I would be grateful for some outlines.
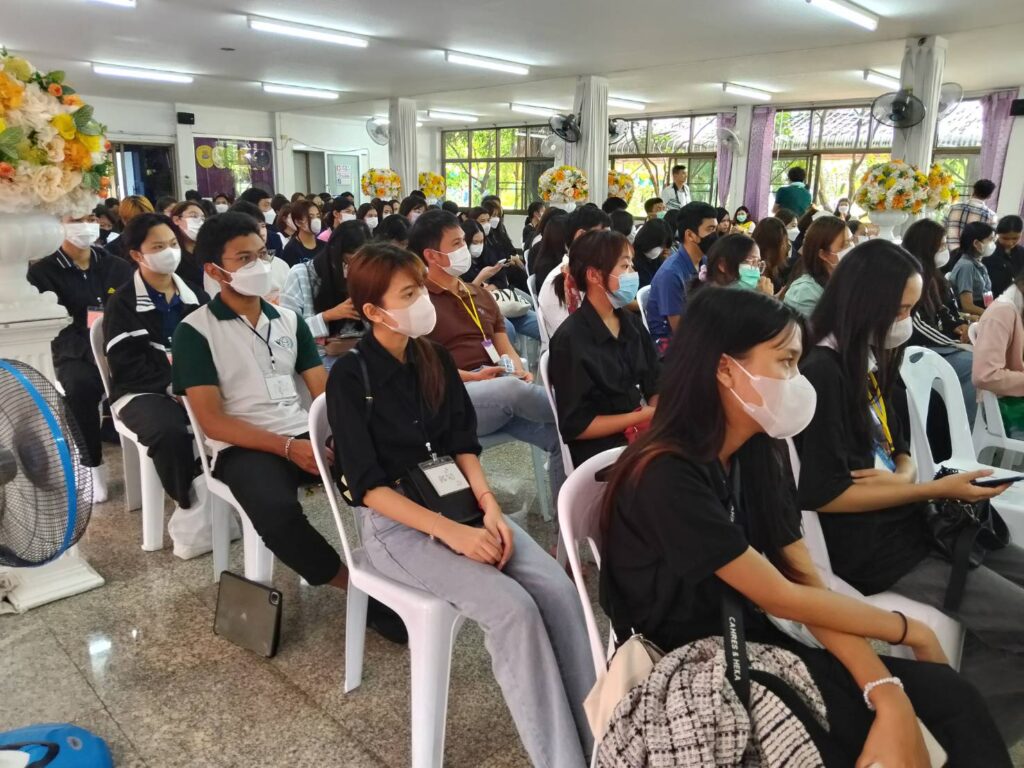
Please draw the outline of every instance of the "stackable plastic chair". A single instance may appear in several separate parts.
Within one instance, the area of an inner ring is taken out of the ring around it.
[[[999,408],[997,394],[980,388],[977,391],[980,397],[979,406],[973,428],[972,437],[976,454],[980,456],[983,449],[992,448],[1001,451],[1001,466],[1008,469],[1012,467],[1014,453],[1024,455],[1024,440],[1012,438],[1007,435]],[[968,329],[969,337],[972,344],[976,344],[980,329],[979,323],[972,323]]]
[[[325,397],[321,394],[313,403],[309,413],[309,433],[324,488],[337,526],[349,572],[345,643],[345,693],[361,685],[368,599],[372,597],[395,611],[405,623],[409,638],[411,681],[412,768],[439,768],[443,762],[446,717],[453,645],[465,618],[448,603],[426,592],[392,580],[375,569],[361,544],[357,521],[354,544],[350,543],[325,448],[331,430],[327,417]]]
[[[642,320],[645,328],[649,329],[646,310],[650,292],[650,284],[639,289],[636,298],[639,307]]]
[[[89,331],[90,344],[107,399],[111,406],[111,417],[121,443],[125,483],[125,504],[128,511],[141,508],[143,535],[142,549],[146,551],[157,551],[163,549],[164,517],[164,491],[154,463],[148,454],[148,449],[140,443],[137,435],[121,421],[112,406],[109,368],[105,352],[105,344],[102,322],[96,321]]]
[[[242,523],[244,555],[244,574],[246,578],[269,585],[272,583],[274,556],[266,546],[226,483],[215,478],[212,473],[203,431],[192,409],[187,396],[182,396],[182,401],[186,409],[200,457],[202,469],[207,486],[212,523],[214,578],[218,582],[221,572],[228,569],[230,542],[230,509],[236,510]]]
[[[553,387],[550,385],[548,376],[549,352],[545,351],[540,358],[539,371],[541,378],[541,382],[545,390],[551,408],[555,418],[555,426],[557,431],[559,444],[563,460],[564,469],[567,476],[573,472],[573,464],[570,450],[567,445],[563,440],[558,422],[558,415]]]

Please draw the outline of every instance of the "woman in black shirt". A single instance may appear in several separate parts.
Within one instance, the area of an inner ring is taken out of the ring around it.
[[[499,684],[532,764],[584,768],[592,741],[581,704],[595,681],[581,606],[575,588],[552,558],[512,521],[505,519],[480,465],[475,412],[450,354],[441,346],[426,339],[437,319],[425,286],[425,266],[414,254],[390,245],[374,244],[364,247],[349,266],[348,285],[353,302],[373,330],[332,368],[325,395],[337,459],[361,525],[363,542],[373,566],[392,579],[435,594],[481,626]],[[471,490],[484,517],[479,525],[463,525],[428,509],[403,494],[400,479],[434,454],[455,463],[449,470]],[[373,399],[368,408],[363,363]]]
[[[306,200],[292,204],[291,215],[292,221],[297,231],[282,251],[281,257],[292,267],[298,264],[303,264],[312,260],[326,247],[326,243],[317,237],[322,228],[322,223],[320,209],[315,203]]]
[[[623,445],[649,424],[657,403],[658,358],[653,343],[638,316],[624,307],[633,301],[638,287],[638,277],[633,268],[633,253],[626,237],[617,231],[606,230],[589,232],[577,239],[570,252],[569,269],[577,286],[585,290],[585,297],[579,309],[561,324],[551,340],[548,375],[554,394],[560,432],[570,450],[574,466],[605,450]]]
[[[672,254],[673,236],[667,225],[662,219],[653,219],[644,223],[637,232],[633,245],[635,254],[634,267],[638,273],[641,288],[650,285],[661,264]]]
[[[803,661],[822,694],[829,714],[831,750],[837,754],[826,765],[928,765],[916,714],[950,754],[950,766],[1011,765],[981,697],[949,667],[934,635],[925,625],[825,589],[803,541],[783,446],[777,439],[801,431],[815,412],[814,391],[798,372],[802,336],[797,315],[774,299],[756,292],[709,287],[696,294],[688,307],[687,321],[671,345],[663,373],[664,387],[650,430],[625,451],[615,466],[604,500],[601,600],[621,643],[635,630],[668,651],[700,638],[722,635],[721,597],[726,584],[746,599],[747,640],[784,646]],[[827,650],[795,644],[770,625],[764,613],[803,623]],[[920,662],[877,656],[865,637],[911,645]],[[865,707],[864,687],[895,675],[901,680],[872,686],[868,697],[876,713]]]
[[[921,298],[922,280],[918,261],[898,245],[875,239],[855,248],[837,267],[810,321],[812,346],[800,368],[817,390],[818,404],[812,422],[796,441],[801,455],[799,498],[801,508],[818,510],[834,573],[867,595],[888,590],[942,609],[952,566],[931,552],[924,506],[931,499],[986,500],[1001,493],[1008,487],[982,488],[971,483],[992,472],[965,472],[920,484],[900,423],[899,348],[911,337],[911,311]],[[1024,550],[1012,545],[987,555],[984,565],[970,572],[962,603],[952,614],[968,631],[961,670],[988,701],[1007,745],[1016,743],[1024,733]]]

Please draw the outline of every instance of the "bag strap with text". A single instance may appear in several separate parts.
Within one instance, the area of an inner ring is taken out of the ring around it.
[[[750,699],[750,667],[746,644],[744,616],[744,598],[726,583],[722,581],[722,602],[723,643],[726,665],[726,675],[745,709],[749,709]],[[729,511],[731,520],[735,522],[736,507],[740,494],[740,470],[738,462],[734,462],[732,474],[732,488]]]

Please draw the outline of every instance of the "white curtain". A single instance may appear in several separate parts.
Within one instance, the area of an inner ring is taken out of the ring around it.
[[[589,201],[599,205],[607,198],[607,178],[609,167],[608,124],[608,83],[606,78],[594,76],[582,76],[578,78],[574,102],[574,112],[580,116],[581,140],[574,144],[566,144],[564,154],[565,164],[577,166],[587,175],[589,183]]]
[[[391,98],[389,105],[389,161],[391,169],[397,173],[401,180],[401,198],[405,197],[418,186],[416,114],[416,103],[415,99]]]

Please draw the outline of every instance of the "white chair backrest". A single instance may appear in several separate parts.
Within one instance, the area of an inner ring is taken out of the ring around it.
[[[534,305],[538,323],[538,327],[541,338],[541,349],[547,349],[550,341],[550,335],[547,328],[541,306],[539,302],[539,286],[537,286],[536,273],[528,277],[527,283],[534,301]]]
[[[212,478],[212,473],[208,456],[205,435],[198,421],[186,395],[182,395],[181,400],[186,410],[199,455],[204,476],[208,479]]]
[[[548,376],[549,351],[544,351],[541,356],[539,363],[539,370],[541,381],[546,393],[555,421],[555,425],[560,448],[562,454],[565,473],[568,476],[573,470],[573,465],[570,451],[561,434],[558,422],[558,413],[555,395],[553,388],[550,384]]]
[[[104,391],[109,400],[110,395],[110,374],[105,352],[105,343],[102,320],[98,318],[89,330],[90,344],[96,365],[99,371]]]
[[[321,394],[313,402],[310,409],[308,422],[310,439],[324,489],[334,517],[342,544],[346,563],[352,565],[354,562],[336,490],[331,472],[332,468],[326,458],[326,443],[332,432],[327,416],[325,395]],[[356,532],[358,541],[358,523]]]
[[[927,438],[926,426],[930,396],[933,389],[938,392],[944,403],[950,432],[953,459],[971,461],[976,460],[970,426],[959,380],[953,368],[938,354],[925,348],[912,346],[906,349],[900,372],[907,389],[910,417],[911,451],[919,469],[919,478],[931,479],[935,472],[934,458]]]
[[[537,301],[536,278],[536,274],[530,274],[527,279],[527,284],[530,295],[533,301],[534,306],[536,307],[538,303]]]
[[[650,284],[639,289],[636,299],[640,310],[641,318],[646,328],[649,329],[646,311],[650,290]]]
[[[978,322],[974,322],[969,324],[968,329],[968,336],[969,340],[972,345],[977,343],[978,338],[980,330],[980,326]]]
[[[606,650],[600,636],[580,562],[579,545],[585,542],[589,543],[595,564],[600,570],[600,513],[605,484],[596,480],[595,474],[614,463],[625,448],[615,448],[601,453],[587,460],[568,477],[560,492],[558,500],[558,515],[560,532],[566,544],[568,557],[583,609],[596,673],[599,677],[607,668]]]

